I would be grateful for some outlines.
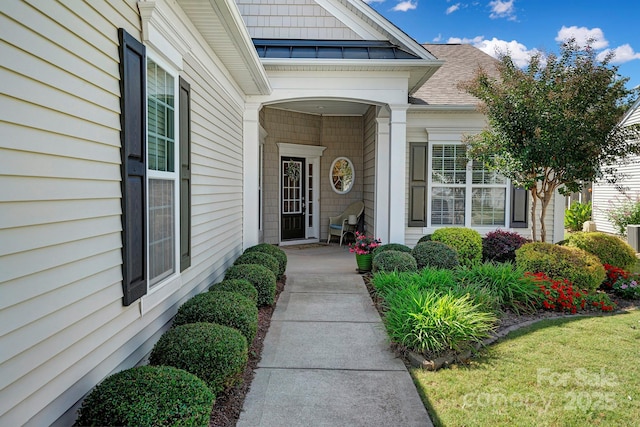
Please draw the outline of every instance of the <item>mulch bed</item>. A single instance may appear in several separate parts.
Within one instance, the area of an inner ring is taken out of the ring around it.
[[[239,418],[243,405],[246,396],[249,391],[258,364],[261,359],[261,354],[265,337],[270,325],[272,315],[276,305],[275,302],[273,306],[259,308],[258,317],[258,327],[256,336],[248,350],[248,362],[242,375],[242,381],[238,384],[218,396],[213,407],[209,425],[211,427],[235,427]],[[276,303],[286,283],[286,276],[282,280],[277,282],[276,291]]]

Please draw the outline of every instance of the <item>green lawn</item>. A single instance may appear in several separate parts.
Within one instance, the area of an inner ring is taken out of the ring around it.
[[[483,350],[470,366],[445,369],[435,372],[412,370],[412,375],[435,426],[584,426],[588,425],[617,426],[638,426],[640,421],[640,310],[633,310],[627,314],[599,317],[547,320],[510,334],[503,340]]]

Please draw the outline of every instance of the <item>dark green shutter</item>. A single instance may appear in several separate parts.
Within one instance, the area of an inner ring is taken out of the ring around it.
[[[409,227],[426,227],[426,213],[427,191],[427,175],[428,143],[423,142],[419,143],[410,143],[410,167],[409,190]]]
[[[528,190],[512,186],[511,201],[511,215],[510,228],[528,228]]]
[[[122,218],[122,230],[123,245],[122,249],[123,263],[122,267],[123,277],[124,305],[129,305],[147,293],[146,242],[146,169],[145,78],[146,74],[145,47],[123,29],[119,29],[120,79],[121,132]]]
[[[191,164],[190,160],[191,134],[190,101],[190,85],[180,76],[179,83],[180,87],[179,102],[179,120],[180,170],[180,272],[191,266]]]

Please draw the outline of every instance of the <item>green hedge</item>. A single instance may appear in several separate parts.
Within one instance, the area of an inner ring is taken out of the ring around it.
[[[375,255],[379,253],[384,251],[393,250],[402,252],[411,253],[411,248],[405,245],[396,243],[388,243],[390,244],[386,244],[376,247],[372,252],[372,254]]]
[[[220,291],[216,292],[207,292],[199,294],[190,299],[179,308],[174,320],[173,325],[178,326],[186,324],[202,322],[215,323],[235,328],[241,332],[246,338],[248,343],[252,343],[257,331],[258,317],[258,311],[255,302],[237,293],[225,291]]]
[[[208,426],[215,396],[204,381],[189,372],[169,366],[141,366],[122,371],[110,376],[97,386],[93,390],[83,401],[75,426],[138,426],[142,427],[161,426]]]
[[[209,292],[216,292],[221,291],[238,293],[248,298],[254,302],[254,304],[257,304],[257,298],[258,296],[257,291],[253,284],[247,280],[243,279],[228,279],[214,285],[209,288]]]
[[[632,247],[616,236],[609,235],[601,232],[578,232],[570,235],[567,240],[567,245],[580,248],[598,257],[603,264],[607,264],[627,270],[632,269],[637,262],[635,251]]]
[[[245,253],[250,252],[256,251],[266,253],[275,257],[278,261],[279,265],[279,270],[277,276],[278,280],[283,276],[286,270],[287,262],[287,257],[285,252],[277,246],[265,243],[263,243],[250,247],[245,250]]]
[[[379,253],[374,256],[372,262],[372,268],[373,272],[391,272],[393,271],[400,272],[417,271],[417,266],[416,261],[410,253],[393,250],[387,250]]]
[[[431,237],[431,241],[438,241],[446,244],[453,248],[458,254],[459,262],[464,265],[470,265],[482,261],[482,237],[476,230],[460,227],[446,227],[435,230]]]
[[[233,265],[250,264],[255,264],[264,266],[271,270],[276,277],[280,274],[279,272],[280,268],[279,266],[279,262],[274,256],[264,252],[256,251],[246,252],[236,259]]]
[[[527,272],[535,273],[542,272],[552,279],[557,280],[567,279],[576,287],[593,291],[599,287],[606,277],[605,270],[599,258],[581,249],[575,247],[561,246],[549,243],[533,242],[524,245],[516,251],[516,263],[517,267]]]
[[[436,241],[425,241],[416,245],[411,253],[416,260],[418,269],[429,267],[445,269],[452,269],[459,265],[457,252],[452,248],[446,244]]]
[[[255,264],[242,264],[232,266],[226,271],[225,280],[232,279],[241,279],[248,280],[256,288],[258,295],[257,306],[272,306],[275,302],[276,282],[276,278],[272,271],[263,266]]]
[[[241,380],[241,375],[248,360],[248,353],[247,340],[237,329],[212,323],[190,323],[171,328],[163,334],[152,350],[150,357],[150,364],[171,366],[188,371],[205,381],[216,395]]]

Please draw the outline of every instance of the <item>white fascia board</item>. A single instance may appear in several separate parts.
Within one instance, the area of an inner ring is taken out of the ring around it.
[[[625,114],[623,116],[619,123],[620,123],[620,126],[625,126],[627,120],[632,116],[636,109],[640,108],[640,97],[638,97],[638,98]]]
[[[271,90],[268,78],[257,53],[255,47],[236,4],[234,0],[208,0],[214,10],[218,15],[227,32],[236,46],[238,55],[242,57],[255,82],[263,93],[268,94]]]
[[[453,105],[442,104],[430,105],[410,104],[409,112],[470,112],[477,112],[477,105],[469,105],[451,104]]]
[[[364,40],[388,40],[388,35],[372,27],[368,23],[363,22],[361,18],[356,16],[342,3],[338,1],[328,0],[315,0],[317,4],[322,7],[357,34]]]

